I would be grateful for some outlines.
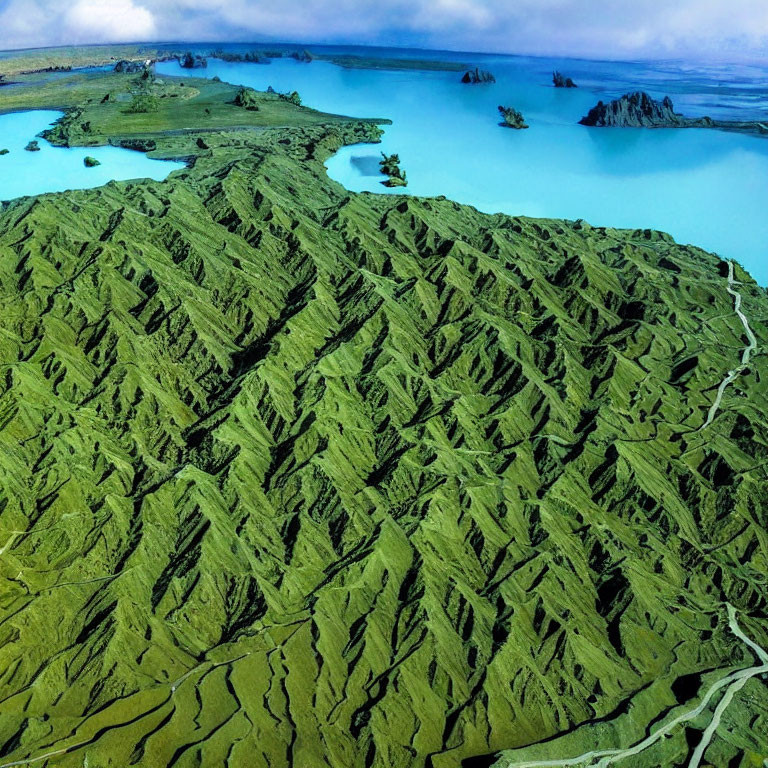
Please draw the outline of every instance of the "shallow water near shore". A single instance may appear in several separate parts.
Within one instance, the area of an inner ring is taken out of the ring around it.
[[[586,220],[596,226],[659,229],[670,233],[680,242],[696,245],[741,262],[761,284],[768,284],[768,139],[705,129],[589,129],[577,122],[600,99],[606,100],[642,88],[658,98],[670,94],[678,111],[691,116],[707,114],[724,119],[759,119],[768,111],[768,69],[755,66],[564,61],[550,59],[378,50],[370,55],[465,60],[494,72],[496,85],[465,86],[456,72],[347,69],[319,60],[307,65],[290,59],[276,59],[270,64],[228,63],[210,58],[208,69],[189,72],[171,61],[158,65],[159,72],[212,77],[261,89],[298,90],[307,106],[343,115],[390,118],[382,144],[345,147],[327,162],[329,175],[351,190],[401,194],[403,190],[386,190],[377,171],[381,151],[398,153],[409,180],[407,193],[428,196],[443,195],[487,212]],[[531,128],[520,132],[500,127],[497,107],[501,104],[521,110]],[[579,89],[553,89],[550,74],[555,67],[577,80]],[[333,52],[361,53],[360,49],[337,49]]]
[[[174,170],[185,167],[181,163],[149,159],[144,153],[115,147],[65,148],[56,147],[36,136],[61,116],[59,112],[44,109],[0,115],[0,149],[8,149],[10,153],[0,156],[0,200],[10,200],[22,196],[102,186],[112,180],[147,178],[163,180]],[[85,168],[84,159],[88,155],[100,161],[101,165],[91,168]],[[37,140],[41,151],[30,152],[23,149],[32,140]]]

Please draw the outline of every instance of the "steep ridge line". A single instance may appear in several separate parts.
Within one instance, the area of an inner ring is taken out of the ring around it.
[[[728,685],[728,689],[716,708],[699,744],[692,756],[687,768],[698,768],[701,760],[714,735],[724,713],[736,693],[751,679],[759,675],[768,673],[768,653],[756,643],[744,634],[737,622],[735,608],[728,602],[727,607],[730,629],[735,635],[753,650],[760,660],[761,664],[734,672],[715,682],[709,689],[697,707],[682,714],[634,746],[623,750],[594,750],[572,758],[506,764],[505,768],[559,768],[567,766],[592,765],[595,759],[600,758],[595,768],[603,768],[644,751],[669,734],[679,724],[693,720],[703,712],[717,691]]]
[[[734,297],[734,310],[744,327],[748,340],[748,344],[743,351],[741,363],[736,369],[731,370],[719,386],[716,397],[708,413],[707,419],[698,431],[702,431],[712,424],[721,404],[725,390],[748,366],[752,352],[757,348],[757,340],[746,316],[741,310],[742,298],[741,294],[732,288],[735,283],[734,274],[734,261],[728,261],[728,279],[727,292]]]

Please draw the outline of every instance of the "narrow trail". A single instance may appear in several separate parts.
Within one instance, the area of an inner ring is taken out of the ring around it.
[[[640,753],[671,733],[679,724],[693,720],[705,710],[716,693],[721,689],[727,687],[726,691],[713,713],[712,718],[690,760],[687,768],[698,768],[705,752],[712,740],[724,713],[735,695],[751,678],[768,673],[768,653],[756,643],[745,635],[738,624],[734,607],[727,603],[729,626],[732,632],[756,654],[761,663],[729,674],[714,683],[708,690],[697,707],[678,716],[632,747],[625,749],[594,750],[572,758],[549,760],[540,760],[506,764],[506,768],[558,768],[567,766],[594,765],[598,768],[602,768]]]
[[[718,388],[715,400],[709,410],[706,421],[697,431],[701,432],[712,424],[720,407],[725,390],[748,366],[752,353],[757,349],[757,340],[750,326],[748,319],[741,309],[742,303],[742,295],[733,288],[735,284],[734,265],[733,261],[728,261],[728,277],[727,292],[734,297],[734,310],[744,327],[748,340],[748,344],[743,351],[740,365],[729,372]]]

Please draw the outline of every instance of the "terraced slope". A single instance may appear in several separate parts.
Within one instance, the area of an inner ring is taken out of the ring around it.
[[[739,268],[742,307],[759,342],[747,368],[731,383],[711,424],[701,431],[721,380],[739,364],[747,339],[728,292],[727,264],[657,233],[591,229],[587,224],[488,216],[449,201],[348,194],[324,175],[321,162],[339,143],[363,139],[370,125],[209,135],[192,168],[163,183],[143,182],[17,201],[0,212],[0,765],[191,767],[436,768],[491,764],[495,753],[609,721],[619,743],[702,690],[714,675],[753,664],[752,652],[728,629],[724,605],[731,601],[746,635],[766,646],[767,297]],[[767,754],[768,700],[763,682],[752,678],[737,696],[705,757],[713,766],[755,766]],[[664,742],[664,765],[683,765],[695,747],[697,731],[681,729]]]

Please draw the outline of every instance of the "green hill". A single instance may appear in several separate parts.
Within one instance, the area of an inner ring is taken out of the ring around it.
[[[280,768],[451,768],[494,764],[498,751],[539,744],[535,756],[561,760],[600,745],[628,747],[662,716],[700,696],[711,681],[755,663],[754,653],[729,630],[724,603],[733,603],[745,634],[765,647],[768,463],[768,296],[738,267],[739,290],[759,347],[704,430],[719,384],[738,364],[748,340],[728,289],[726,263],[656,232],[595,229],[584,223],[489,216],[447,200],[349,193],[326,177],[322,163],[340,144],[377,138],[375,125],[323,117],[286,104],[279,129],[258,124],[266,110],[238,112],[252,129],[229,131],[229,107],[221,106],[200,147],[194,131],[155,135],[158,156],[187,155],[191,166],[162,183],[143,181],[11,202],[0,219],[0,765]],[[737,693],[705,758],[714,766],[758,766],[768,754],[768,693],[757,677]],[[685,765],[718,699],[696,721],[625,764],[636,766]],[[101,142],[98,107],[87,116]]]

